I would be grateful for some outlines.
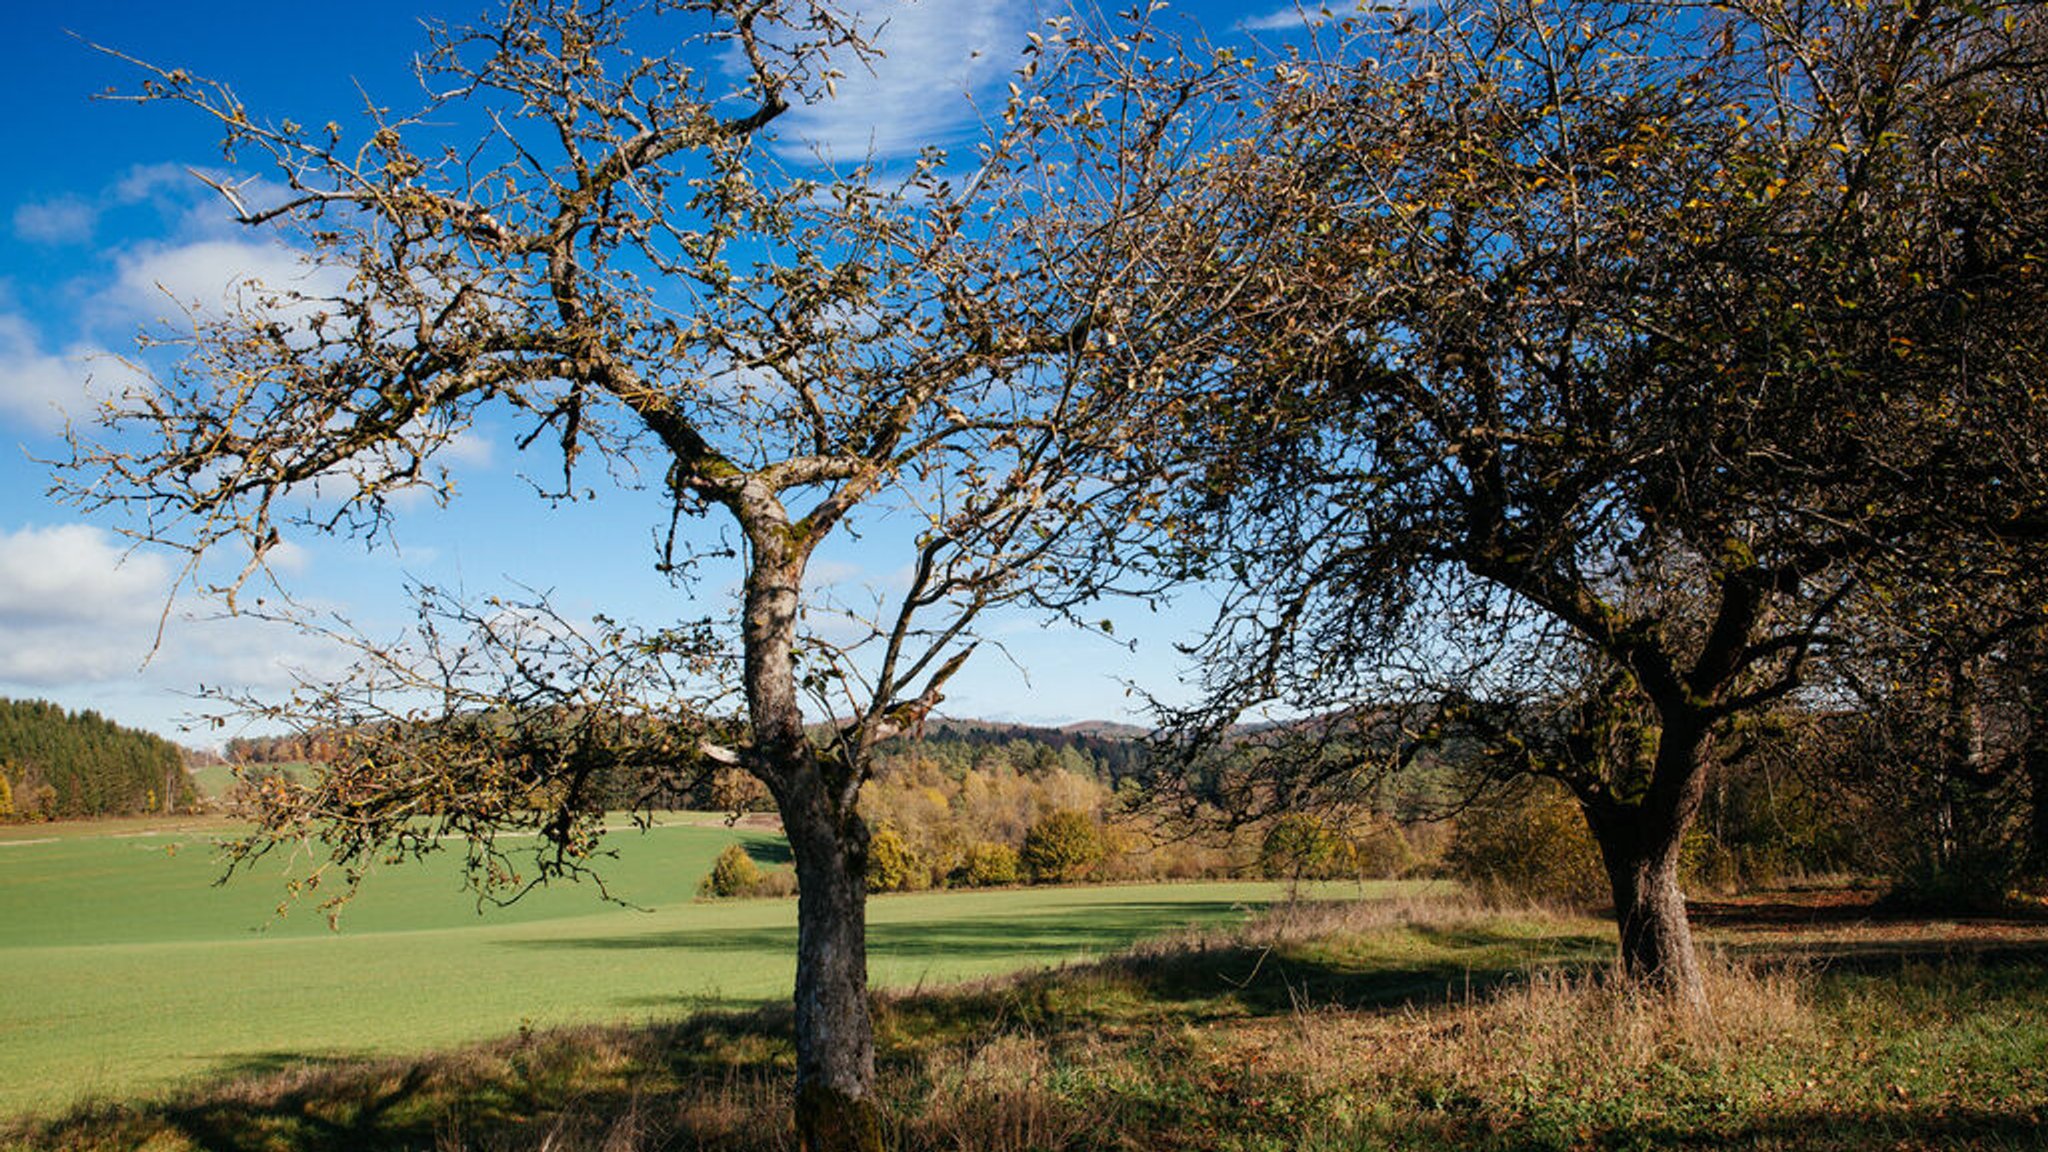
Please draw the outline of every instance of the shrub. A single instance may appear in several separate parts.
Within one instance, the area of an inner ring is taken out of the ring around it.
[[[1355,869],[1358,876],[1378,879],[1391,879],[1410,874],[1422,862],[1401,826],[1387,821],[1376,821],[1367,830],[1353,838],[1352,844],[1355,854]]]
[[[984,841],[973,844],[967,849],[962,876],[964,884],[977,887],[997,886],[1017,883],[1019,876],[1019,857],[1017,851],[1004,844]]]
[[[1469,808],[1461,816],[1446,859],[1454,876],[1483,896],[1593,904],[1611,902],[1611,890],[1594,841],[1575,800],[1560,787],[1546,781],[1532,781],[1503,791],[1489,802]]]
[[[1354,846],[1315,815],[1293,812],[1276,820],[1268,830],[1261,844],[1259,863],[1261,873],[1269,879],[1335,879],[1356,875],[1356,852]]]
[[[763,880],[763,872],[741,844],[733,843],[723,849],[715,860],[712,870],[699,884],[699,894],[723,898],[733,898],[750,894]]]
[[[1030,827],[1025,836],[1019,861],[1033,881],[1038,883],[1069,882],[1085,877],[1103,857],[1105,851],[1101,835],[1093,820],[1085,813],[1072,809],[1061,809],[1048,814]]]
[[[869,841],[866,879],[868,889],[873,892],[909,890],[926,887],[927,876],[916,855],[900,833],[892,826],[885,825],[874,832]]]

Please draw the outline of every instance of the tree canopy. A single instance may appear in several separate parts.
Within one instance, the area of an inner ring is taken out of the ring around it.
[[[2045,502],[2042,310],[2048,235],[2043,19],[2037,6],[1913,0],[1833,4],[1541,4],[1497,0],[1346,20],[1310,51],[1243,63],[1236,108],[1155,227],[1197,237],[1162,253],[1157,278],[1185,286],[1141,357],[1187,387],[1162,397],[1158,418],[1182,476],[1165,562],[1229,576],[1216,625],[1195,654],[1206,698],[1174,716],[1187,756],[1223,745],[1241,762],[1265,765],[1238,785],[1277,803],[1452,739],[1476,744],[1499,772],[1555,776],[1574,791],[1606,855],[1629,971],[1697,999],[1699,987],[1676,880],[1678,842],[1699,806],[1705,768],[1742,717],[1801,694],[1856,595],[1953,579],[2040,532]],[[1247,742],[1237,726],[1249,711],[1274,707],[1290,720]]]
[[[258,716],[352,735],[314,779],[264,792],[270,808],[243,858],[312,839],[352,880],[391,847],[423,852],[458,836],[487,891],[585,870],[604,822],[597,788],[623,760],[659,777],[735,766],[759,778],[775,801],[795,855],[801,894],[796,1006],[799,1128],[808,1147],[873,1147],[878,1139],[863,940],[867,830],[856,803],[877,743],[920,724],[975,644],[975,620],[991,606],[1027,597],[1055,611],[1096,589],[1034,577],[1073,562],[1062,541],[1100,515],[1087,438],[1107,435],[1104,397],[1069,367],[1115,327],[1093,302],[1118,265],[1023,226],[1056,191],[1007,161],[1008,136],[991,139],[978,173],[959,175],[933,150],[896,172],[783,160],[766,142],[793,103],[829,98],[835,77],[871,57],[866,28],[825,2],[587,4],[513,0],[483,25],[430,28],[416,112],[367,106],[360,125],[264,117],[221,84],[146,63],[138,101],[176,105],[217,122],[234,176],[208,177],[240,221],[303,252],[306,272],[296,283],[249,285],[232,307],[157,338],[173,366],[113,403],[61,473],[62,491],[146,541],[185,552],[188,579],[244,611],[241,594],[290,533],[375,535],[404,491],[454,496],[440,455],[487,410],[519,426],[517,444],[560,470],[538,499],[569,500],[597,477],[659,495],[654,565],[686,586],[716,559],[738,563],[732,609],[664,622],[570,620],[544,597],[515,595],[474,602],[422,588],[419,624],[397,640],[337,628],[360,662],[284,701],[245,701]],[[830,629],[804,578],[818,546],[876,504],[916,523],[903,589]],[[537,831],[534,873],[507,867],[499,833]],[[1050,42],[1040,39],[1018,78],[1028,84]],[[701,517],[723,521],[731,535],[694,530]]]

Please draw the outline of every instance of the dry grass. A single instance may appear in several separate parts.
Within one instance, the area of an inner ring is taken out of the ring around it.
[[[1605,966],[1604,924],[1447,900],[1283,907],[1238,932],[1195,934],[1066,971],[878,1000],[881,1084],[893,1145],[906,1150],[1200,1150],[1689,1147],[1805,1148],[2048,1147],[2048,962],[1987,967],[1915,960],[1880,975],[1827,970],[1807,961],[1710,957],[1708,1016],[1630,994]],[[786,1013],[767,1011],[644,1028],[542,1032],[425,1060],[296,1067],[193,1090],[163,1103],[104,1109],[14,1131],[10,1146],[69,1150],[147,1148],[160,1152],[433,1148],[445,1152],[612,1152],[693,1148],[767,1152],[795,1147],[786,1109],[790,1061]]]

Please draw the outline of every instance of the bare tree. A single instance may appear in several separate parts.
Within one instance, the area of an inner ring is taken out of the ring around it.
[[[1027,594],[1054,611],[1101,590],[1062,544],[1107,507],[1108,477],[1081,464],[1107,458],[1105,402],[1072,367],[1112,326],[1093,304],[1118,267],[1086,249],[1114,226],[1060,249],[1015,225],[1054,192],[993,140],[974,178],[956,181],[933,151],[894,177],[779,163],[761,143],[780,114],[871,55],[859,27],[812,0],[570,5],[514,0],[487,25],[431,29],[422,108],[404,117],[370,105],[366,135],[257,116],[225,86],[149,65],[137,100],[176,103],[218,122],[229,160],[266,166],[208,178],[245,224],[296,244],[309,268],[300,284],[246,285],[236,305],[158,343],[180,357],[162,379],[114,404],[59,475],[71,499],[189,557],[187,577],[239,606],[237,594],[289,533],[374,534],[390,522],[397,493],[452,494],[438,455],[487,408],[525,423],[519,447],[559,462],[562,499],[594,470],[666,500],[657,562],[681,581],[718,543],[691,535],[694,518],[721,515],[737,530],[742,581],[735,613],[646,630],[609,620],[577,626],[544,602],[471,606],[430,594],[412,641],[360,644],[359,675],[307,688],[275,709],[350,733],[321,781],[265,790],[265,830],[245,851],[317,836],[352,878],[377,849],[462,838],[487,888],[585,869],[602,825],[590,781],[622,769],[649,783],[723,764],[743,767],[771,792],[793,851],[799,883],[796,1121],[806,1148],[878,1147],[864,918],[868,833],[856,803],[876,743],[919,724],[972,649],[979,614]],[[918,523],[907,589],[868,615],[858,636],[819,634],[804,575],[819,545],[878,503]],[[493,831],[522,824],[546,835],[537,873],[524,874],[494,847]],[[248,561],[232,579],[206,579],[220,555]],[[741,61],[741,79],[723,92],[719,58]]]
[[[1870,4],[1552,4],[1483,0],[1349,20],[1308,49],[1248,62],[1234,106],[1257,109],[1208,139],[1198,187],[1162,206],[1159,233],[1200,237],[1176,246],[1179,328],[1133,356],[1189,386],[1159,400],[1180,475],[1168,564],[1227,579],[1229,600],[1203,646],[1205,702],[1171,717],[1190,757],[1221,747],[1281,798],[1285,771],[1323,782],[1453,740],[1497,770],[1553,776],[1571,787],[1603,852],[1628,973],[1697,1005],[1703,995],[1678,880],[1679,845],[1736,720],[1798,694],[1852,594],[1880,579],[1923,580],[1922,558],[2041,529],[2040,309],[2048,228],[2039,176],[2044,129],[2043,14],[2033,5],[1910,0]],[[1268,705],[1293,719],[1248,742],[1237,725]]]

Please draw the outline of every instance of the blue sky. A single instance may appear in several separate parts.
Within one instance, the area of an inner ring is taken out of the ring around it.
[[[224,205],[186,170],[220,166],[218,142],[203,122],[174,108],[92,99],[95,93],[134,86],[134,69],[87,46],[90,41],[228,83],[259,115],[348,123],[364,92],[403,108],[418,91],[407,68],[423,16],[468,21],[482,0],[312,6],[88,1],[15,7],[8,19],[14,52],[0,82],[10,114],[0,126],[10,177],[0,195],[0,624],[0,695],[46,698],[203,744],[218,736],[178,731],[202,707],[191,695],[200,684],[270,693],[339,665],[333,652],[284,628],[220,616],[216,605],[168,600],[179,561],[167,553],[128,550],[109,525],[49,499],[47,459],[62,455],[64,415],[89,413],[91,390],[120,387],[139,331],[174,311],[173,302],[218,300],[230,283],[286,274],[291,258],[229,222]],[[461,491],[446,510],[423,503],[403,509],[391,541],[376,547],[309,536],[290,540],[279,570],[292,594],[382,630],[403,623],[408,578],[487,596],[526,587],[551,590],[571,615],[601,611],[649,624],[717,611],[731,576],[712,573],[692,606],[653,573],[651,534],[662,521],[653,496],[623,491],[553,511],[531,496],[515,446],[486,425],[457,445],[451,460]],[[973,111],[966,92],[999,89],[1025,33],[1052,8],[1026,0],[877,0],[862,11],[889,16],[875,75],[850,77],[833,104],[798,110],[779,127],[828,149],[896,154],[972,138]],[[1108,605],[1104,610],[1136,651],[1038,619],[1013,616],[988,626],[1010,653],[983,651],[955,681],[944,712],[1037,723],[1140,718],[1126,681],[1171,696],[1180,671],[1173,645],[1200,621],[1199,602],[1174,606]],[[885,531],[829,548],[813,565],[814,580],[883,588],[909,558]],[[1238,5],[1208,1],[1174,8],[1220,39],[1285,36],[1302,18],[1291,4]]]

